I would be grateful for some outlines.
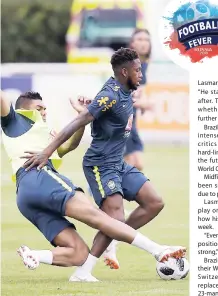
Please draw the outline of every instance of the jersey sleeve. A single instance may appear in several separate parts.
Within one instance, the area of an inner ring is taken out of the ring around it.
[[[88,107],[88,110],[95,119],[97,119],[109,112],[110,112],[115,109],[118,102],[117,103],[117,99],[113,92],[107,91],[103,91],[99,93]]]
[[[11,103],[10,110],[10,111],[8,115],[3,117],[1,117],[1,125],[2,129],[3,129],[9,125],[13,121],[16,119],[16,113]]]

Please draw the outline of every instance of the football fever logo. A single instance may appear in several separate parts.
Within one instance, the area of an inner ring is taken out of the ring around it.
[[[218,56],[218,4],[216,0],[187,1],[174,1],[167,8],[165,15],[163,16],[161,26],[164,28],[161,31],[164,47],[167,49],[169,57],[171,53],[174,60],[179,55],[186,58],[189,62],[193,63],[204,62],[204,59]]]

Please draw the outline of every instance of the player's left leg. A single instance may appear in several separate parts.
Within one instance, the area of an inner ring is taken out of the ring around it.
[[[79,266],[83,264],[87,258],[89,253],[89,249],[85,242],[75,229],[71,228],[66,228],[54,238],[53,242],[53,245],[58,246],[57,248],[53,249],[53,265],[60,266]],[[59,252],[60,248],[62,248],[62,252]]]
[[[148,180],[146,183],[144,183],[136,195],[135,200],[139,205],[130,215],[126,221],[126,225],[127,224],[135,229],[138,229],[145,225],[157,216],[164,207],[164,204],[162,199],[156,192],[152,185]]]
[[[21,256],[25,265],[27,265],[31,269],[38,267],[39,263],[49,264],[61,266],[77,266],[82,264],[88,256],[88,247],[76,231],[74,224],[69,222],[64,216],[65,203],[76,194],[76,190],[82,190],[75,187],[70,180],[54,171],[49,166],[39,171],[35,168],[28,172],[23,174],[19,181],[17,189],[17,205],[22,215],[36,227],[52,245],[59,247],[52,250],[33,251],[24,246],[19,248],[18,252]],[[88,199],[87,202],[91,203]]]
[[[125,172],[123,176],[123,180],[122,184],[124,196],[128,201],[135,201],[140,205],[130,214],[125,223],[135,229],[138,229],[145,225],[157,216],[164,206],[163,200],[157,193],[153,187],[150,181],[145,177],[143,173],[139,172],[136,168],[126,165]],[[113,268],[113,267],[120,266],[116,257],[116,249],[114,246],[115,242],[113,241],[109,247],[109,250],[104,255],[106,265],[108,265]]]
[[[57,220],[57,216],[54,223],[51,219],[47,225],[46,232],[54,232],[53,225],[54,227],[57,221],[61,225],[65,224],[67,228],[65,228],[59,233],[55,237],[51,243],[55,248],[51,250],[36,250],[30,249],[26,246],[21,246],[17,251],[21,257],[24,264],[30,269],[34,269],[38,267],[40,263],[44,264],[48,264],[58,266],[66,267],[75,266],[79,266],[83,264],[87,258],[89,253],[88,247],[84,241],[72,226],[67,226],[67,219],[66,222],[61,218]],[[46,226],[41,228],[39,224],[40,231],[44,230]],[[50,215],[50,219],[53,217]]]

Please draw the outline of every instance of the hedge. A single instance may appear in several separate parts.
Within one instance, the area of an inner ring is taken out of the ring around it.
[[[17,1],[6,0],[2,2],[2,42],[1,53],[2,63],[11,62],[66,62],[65,41],[65,37],[70,19],[70,8],[73,0],[50,1],[46,0],[34,1],[29,0]]]

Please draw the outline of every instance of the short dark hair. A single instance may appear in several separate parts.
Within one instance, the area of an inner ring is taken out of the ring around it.
[[[130,48],[132,43],[134,39],[134,38],[137,34],[142,32],[145,33],[150,36],[150,32],[145,28],[136,28],[131,37],[130,42]],[[145,56],[146,59],[149,59],[151,55],[152,46],[150,41],[150,48],[148,52]]]
[[[115,70],[119,67],[129,62],[131,62],[139,58],[139,57],[136,51],[130,48],[120,48],[119,50],[115,51],[111,58],[111,63],[113,70]]]
[[[21,94],[18,98],[15,104],[15,109],[20,109],[24,103],[25,103],[29,100],[42,100],[42,98],[40,94],[38,92],[28,91],[28,92]]]

